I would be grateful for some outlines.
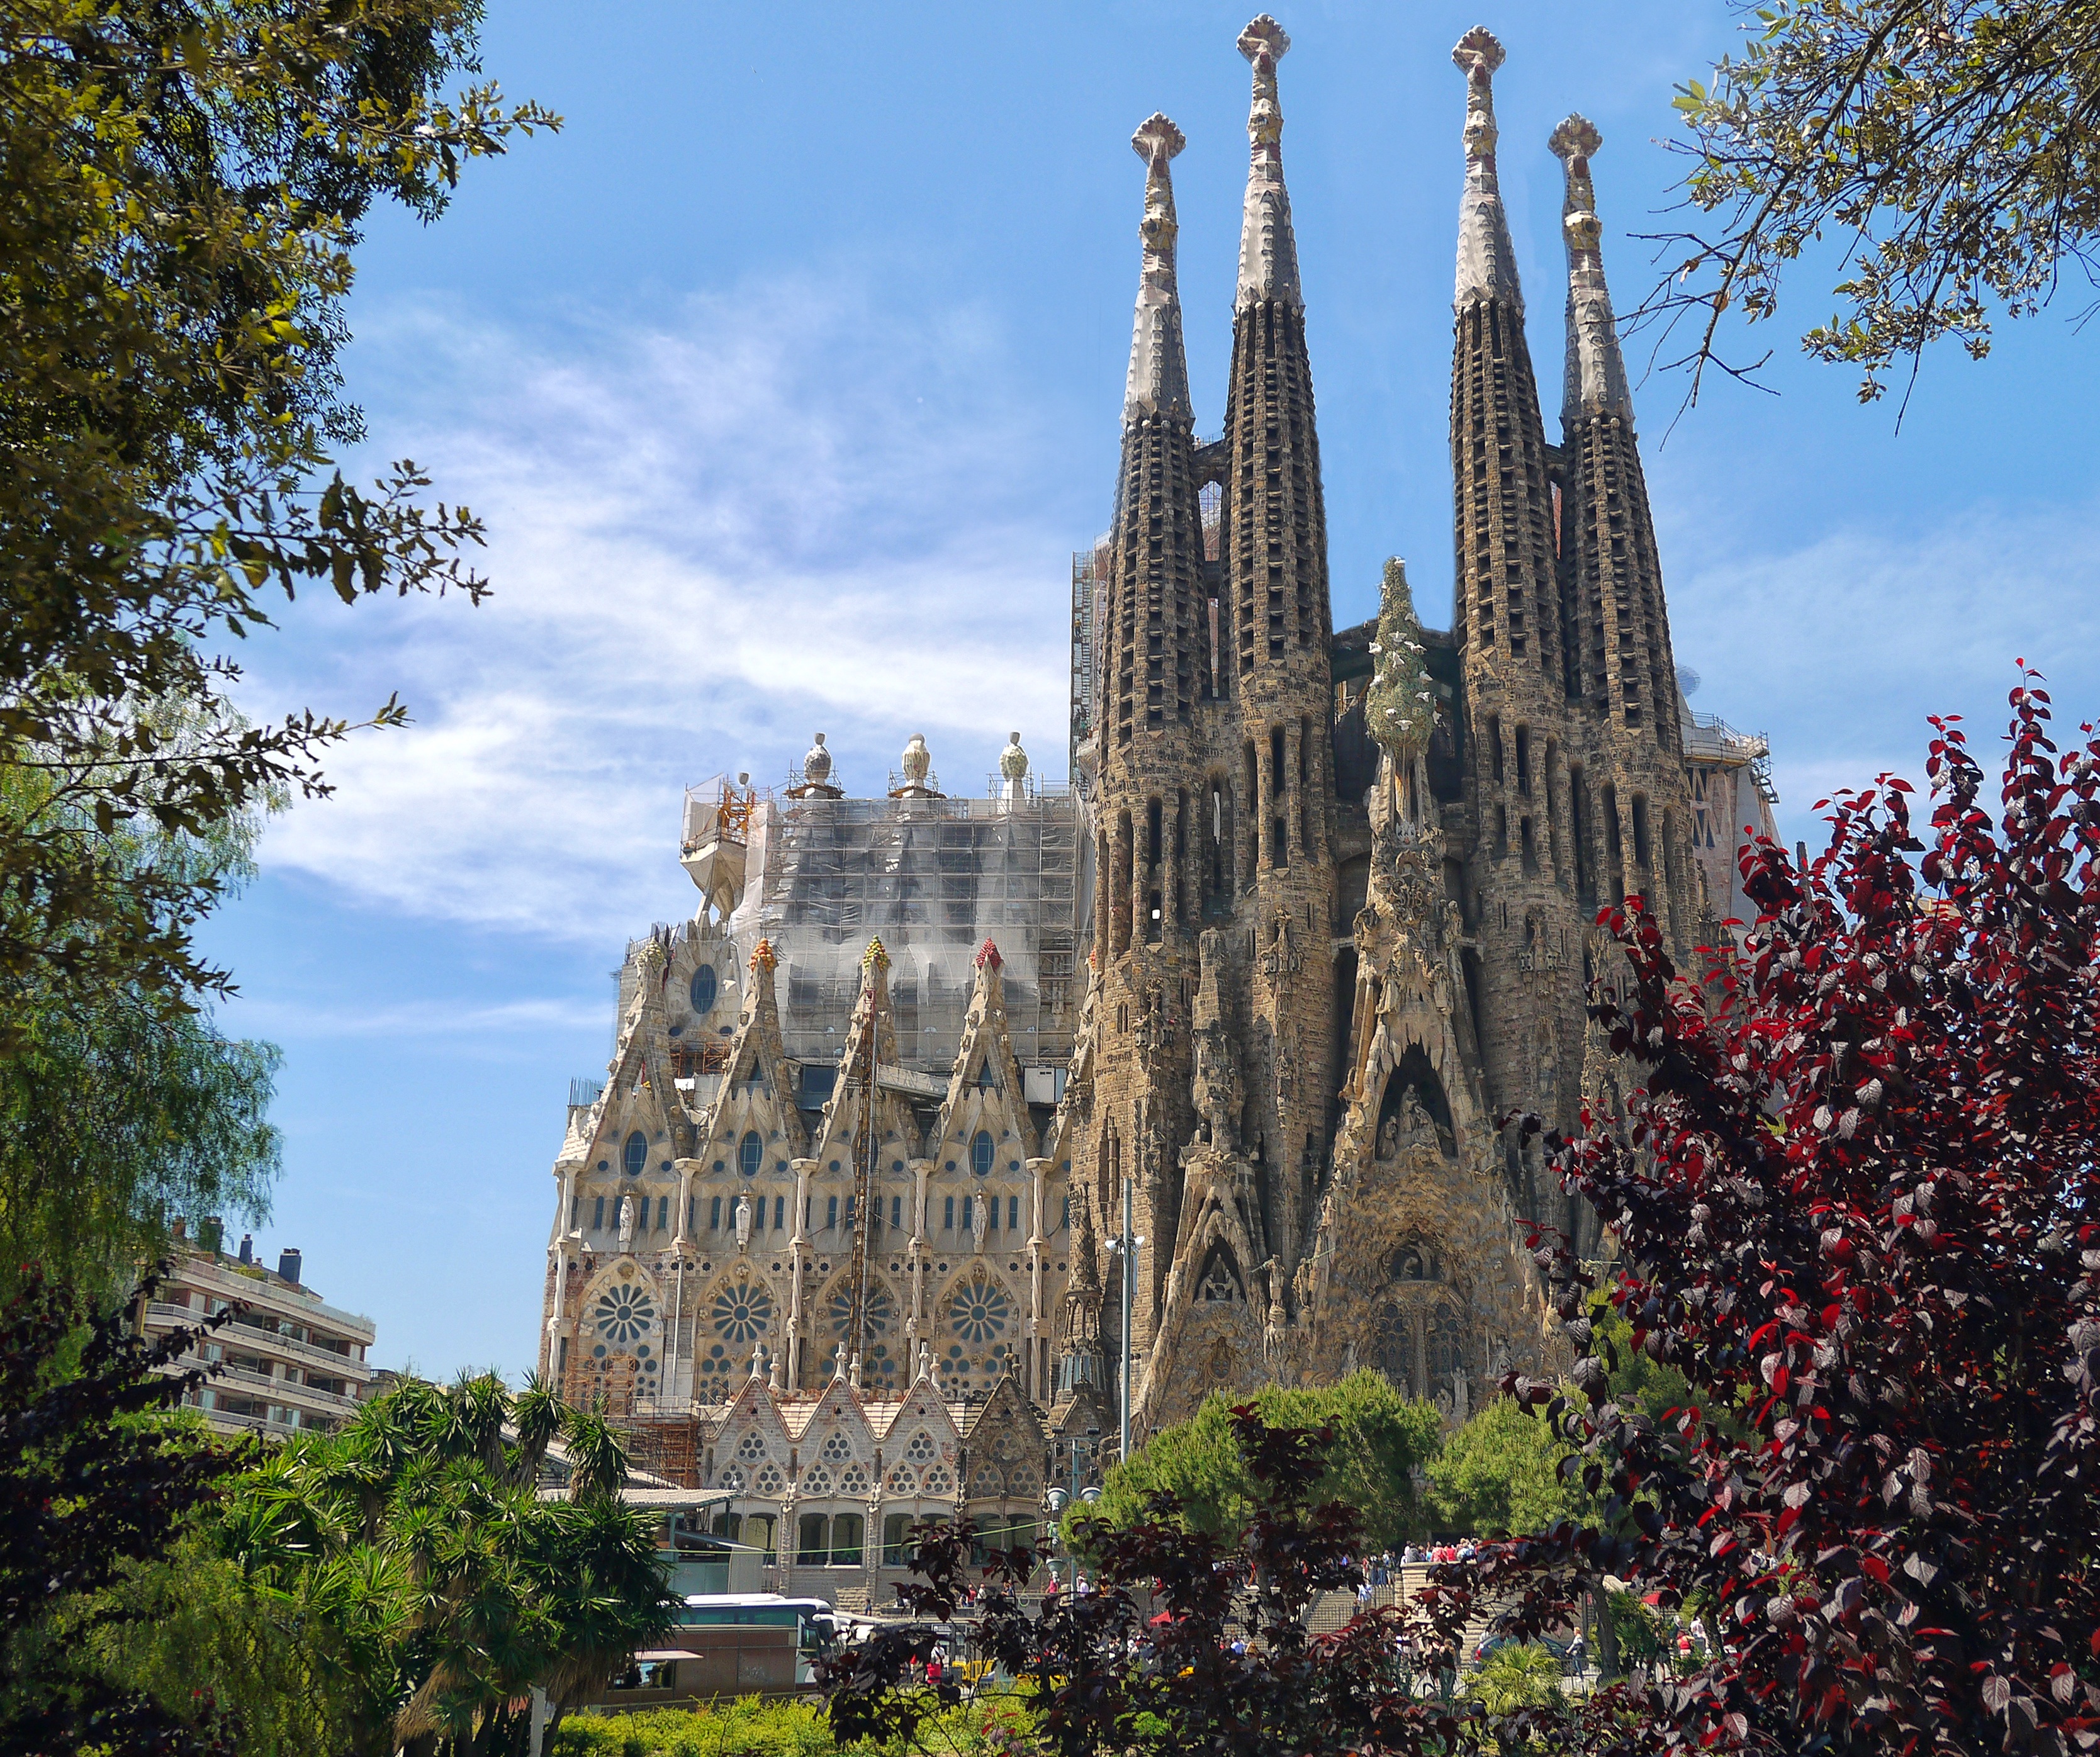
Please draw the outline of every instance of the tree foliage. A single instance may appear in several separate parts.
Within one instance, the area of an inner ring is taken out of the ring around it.
[[[1596,1004],[1615,1048],[1643,1071],[1627,1137],[1599,1129],[1555,1146],[1562,1174],[1614,1228],[1630,1261],[1608,1290],[1638,1349],[1684,1375],[1692,1398],[1658,1422],[1611,1396],[1612,1349],[1586,1318],[1590,1278],[1565,1249],[1541,1244],[1579,1361],[1574,1397],[1518,1378],[1511,1385],[1582,1447],[1574,1465],[1607,1516],[1491,1550],[1472,1587],[1519,1597],[1512,1631],[1539,1628],[1610,1572],[1674,1605],[1710,1604],[1723,1644],[1701,1669],[1643,1701],[1653,1749],[1859,1751],[2085,1750],[2100,1722],[2093,1675],[2100,1467],[2100,1006],[2094,938],[2100,928],[2100,746],[2089,726],[2067,753],[2049,739],[2048,699],[2030,676],[2018,689],[1996,801],[1957,726],[1939,721],[1927,768],[1935,796],[1928,837],[1913,832],[1909,785],[1892,777],[1833,801],[1831,845],[1805,872],[1768,842],[1745,851],[1745,887],[1761,912],[1740,951],[1722,949],[1698,994],[1671,969],[1653,920],[1635,907],[1617,923],[1631,971],[1626,995]]]
[[[358,228],[374,201],[397,201],[427,219],[442,212],[462,162],[554,120],[532,104],[505,109],[490,83],[442,96],[454,74],[474,71],[478,0],[0,0],[0,779],[25,771],[43,784],[13,813],[0,849],[0,1053],[13,1047],[16,995],[131,988],[144,1004],[176,1009],[226,982],[192,947],[190,929],[218,893],[213,874],[125,860],[112,840],[131,820],[196,837],[281,788],[324,791],[315,756],[347,726],[307,712],[271,726],[241,726],[221,711],[240,673],[227,655],[269,622],[271,594],[315,585],[349,603],[373,593],[484,589],[461,554],[482,532],[466,510],[424,504],[421,473],[402,463],[370,491],[344,480],[330,453],[362,433],[338,367]]]
[[[121,1314],[86,1312],[67,1293],[33,1274],[0,1315],[0,1750],[42,1754],[92,1750],[175,1757],[230,1751],[227,1727],[211,1693],[172,1706],[104,1675],[82,1650],[77,1609],[162,1553],[186,1520],[211,1501],[229,1464],[240,1455],[152,1418],[184,1379],[158,1375],[190,1349],[199,1332],[175,1331],[152,1344],[126,1334]],[[142,1631],[118,1605],[104,1605],[95,1626],[104,1638],[121,1643]]]
[[[1511,1398],[1497,1397],[1449,1435],[1427,1467],[1430,1520],[1437,1531],[1449,1534],[1502,1535],[1543,1530],[1564,1519],[1581,1516],[1586,1507],[1582,1487],[1559,1468],[1569,1448],[1560,1437]]]
[[[1425,1529],[1413,1477],[1436,1452],[1442,1426],[1434,1406],[1407,1398],[1377,1373],[1364,1369],[1329,1388],[1265,1388],[1251,1402],[1259,1419],[1272,1426],[1330,1432],[1315,1494],[1358,1508],[1365,1538],[1374,1549],[1397,1545]],[[1068,1534],[1076,1541],[1088,1512],[1113,1526],[1129,1525],[1146,1518],[1158,1496],[1170,1497],[1180,1520],[1220,1540],[1243,1527],[1257,1491],[1242,1447],[1233,1406],[1223,1393],[1212,1393],[1193,1419],[1154,1434],[1131,1460],[1109,1471],[1097,1508],[1076,1509],[1067,1518]]]
[[[95,989],[28,981],[13,992],[11,1054],[0,1055],[0,1291],[8,1288],[25,1263],[98,1299],[129,1291],[140,1264],[160,1255],[174,1217],[219,1215],[264,1218],[279,1167],[280,1137],[267,1118],[280,1057],[273,1045],[227,1039],[204,1012],[170,1011],[129,982]],[[155,869],[223,894],[249,875],[261,813],[248,810],[218,822],[201,837],[163,831],[149,820],[120,823],[103,844],[107,870],[125,876]],[[18,826],[49,793],[48,777],[35,771],[0,769],[0,839]]]
[[[168,1641],[192,1640],[194,1659],[149,1648],[141,1658],[164,1688],[246,1662],[248,1631],[257,1620],[307,1631],[311,1667],[335,1706],[334,1749],[386,1755],[419,1739],[445,1751],[508,1752],[526,1731],[519,1705],[536,1686],[562,1708],[668,1630],[675,1605],[657,1559],[656,1520],[619,1501],[628,1464],[617,1438],[599,1418],[570,1410],[536,1384],[514,1397],[486,1375],[443,1388],[408,1380],[364,1407],[338,1433],[289,1443],[235,1481],[205,1534],[214,1553],[236,1570],[245,1596],[237,1613],[171,1627]],[[543,1498],[538,1483],[550,1443],[560,1440],[572,1465],[567,1496]],[[166,1582],[170,1613],[196,1613],[197,1596],[179,1578]]]
[[[1677,102],[1692,130],[1688,202],[1711,220],[1663,239],[1670,272],[1639,315],[1692,320],[1694,371],[1715,360],[1719,322],[1730,309],[1761,322],[1778,311],[1781,278],[1820,241],[1842,251],[1833,316],[1807,331],[1802,345],[1815,357],[1859,368],[1863,400],[1882,395],[1891,365],[1949,336],[1979,359],[1990,347],[1992,312],[2028,316],[2049,302],[2067,271],[2092,278],[2100,209],[2100,13],[2086,0],[1763,0],[1749,18],[1744,50],[1715,68],[1711,84],[1690,81]]]

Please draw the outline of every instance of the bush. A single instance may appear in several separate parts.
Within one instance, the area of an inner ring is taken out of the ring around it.
[[[801,1701],[752,1697],[716,1700],[698,1711],[665,1708],[635,1712],[573,1716],[565,1719],[547,1742],[548,1757],[903,1757],[903,1747],[867,1742],[838,1744],[822,1706]],[[955,1707],[928,1724],[939,1749],[962,1755],[1008,1751],[1024,1711],[1011,1697],[990,1695]]]

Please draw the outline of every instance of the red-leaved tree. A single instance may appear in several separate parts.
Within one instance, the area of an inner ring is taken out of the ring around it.
[[[1688,980],[1637,905],[1615,922],[1630,976],[1592,1009],[1643,1076],[1622,1129],[1590,1118],[1555,1163],[1617,1235],[1625,1258],[1604,1286],[1647,1353],[1682,1371],[1703,1402],[1657,1426],[1611,1400],[1607,1352],[1586,1315],[1594,1280],[1560,1244],[1538,1245],[1580,1358],[1573,1397],[1560,1385],[1512,1377],[1505,1386],[1555,1420],[1581,1450],[1568,1462],[1606,1502],[1601,1524],[1496,1547],[1465,1586],[1492,1599],[1515,1593],[1515,1631],[1543,1627],[1611,1573],[1672,1604],[1710,1605],[1723,1644],[1697,1674],[1659,1687],[1629,1686],[1579,1742],[1655,1750],[2085,1751],[2100,1743],[2100,1603],[2093,1567],[2100,1465],[2100,1000],[2095,974],[2100,916],[2100,748],[2089,725],[2067,754],[2049,740],[2048,698],[2031,672],[2018,689],[1999,797],[1952,722],[1934,721],[1930,832],[1913,831],[1909,784],[1891,778],[1831,801],[1832,842],[1805,873],[1768,841],[1745,852],[1742,871],[1761,915],[1741,947]]]

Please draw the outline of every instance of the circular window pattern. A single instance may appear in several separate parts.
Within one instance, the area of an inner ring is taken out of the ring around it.
[[[742,1494],[746,1486],[746,1478],[743,1470],[732,1463],[719,1472],[717,1487],[733,1493]]]
[[[815,1496],[827,1494],[832,1492],[832,1482],[830,1472],[820,1464],[811,1466],[802,1472],[801,1489],[804,1494]]]
[[[748,1431],[738,1444],[735,1455],[739,1459],[748,1463],[754,1463],[765,1457],[766,1443],[763,1435],[755,1429]]]
[[[721,1342],[712,1343],[695,1365],[694,1396],[701,1403],[727,1403],[730,1399],[739,1372],[748,1370],[748,1364],[739,1361]]]
[[[890,1494],[900,1495],[911,1495],[915,1494],[917,1487],[916,1479],[913,1472],[900,1463],[891,1470],[887,1479],[887,1489]]]
[[[607,1289],[599,1295],[593,1313],[597,1333],[615,1344],[632,1344],[649,1333],[655,1323],[656,1315],[652,1296],[647,1289],[635,1283],[623,1283]]]
[[[843,1494],[854,1496],[866,1496],[870,1491],[870,1478],[866,1468],[858,1463],[849,1466],[841,1474],[838,1492]]]
[[[851,1445],[844,1433],[835,1431],[824,1440],[819,1452],[819,1457],[827,1463],[842,1463],[851,1459]]]
[[[732,1344],[752,1341],[768,1331],[774,1310],[773,1297],[761,1285],[741,1281],[721,1289],[714,1297],[710,1319],[714,1333]]]
[[[887,1335],[895,1318],[895,1305],[889,1292],[878,1282],[869,1286],[866,1296],[865,1320],[867,1334],[871,1337]],[[843,1284],[836,1288],[828,1302],[827,1313],[832,1337],[845,1338],[849,1327],[852,1312],[852,1288]]]
[[[936,1445],[930,1433],[922,1429],[914,1433],[906,1449],[905,1459],[913,1464],[923,1464],[933,1460],[936,1455]]]
[[[757,1472],[753,1483],[754,1492],[761,1496],[777,1497],[783,1493],[785,1486],[783,1473],[776,1463],[768,1462]]]
[[[689,997],[693,1012],[704,1016],[712,1009],[719,991],[719,982],[717,972],[712,965],[704,964],[697,966],[689,982]]]
[[[924,1482],[924,1492],[929,1495],[945,1495],[953,1493],[954,1483],[952,1475],[945,1466],[938,1466],[927,1472]]]
[[[982,1343],[1004,1335],[1012,1317],[1012,1304],[1004,1290],[988,1277],[980,1274],[972,1278],[956,1289],[950,1299],[949,1316],[952,1331],[967,1343]]]

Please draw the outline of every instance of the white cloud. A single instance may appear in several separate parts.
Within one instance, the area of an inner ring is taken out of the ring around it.
[[[338,797],[291,811],[269,834],[265,863],[318,875],[360,901],[425,916],[602,942],[608,920],[630,928],[692,901],[674,862],[680,788],[719,769],[774,781],[823,726],[849,787],[879,785],[910,731],[924,731],[951,792],[977,791],[1006,730],[1018,726],[1050,773],[1062,770],[1066,615],[1061,573],[1071,542],[1035,501],[1040,445],[992,336],[967,311],[899,320],[866,304],[791,284],[690,302],[655,327],[580,317],[536,338],[408,310],[366,326],[357,363],[373,408],[376,454],[415,457],[447,499],[469,503],[488,521],[493,597],[478,611],[456,602],[309,607],[258,654],[249,706],[258,713],[308,701],[365,709],[399,687],[417,722],[408,731],[359,737],[327,764]]]
[[[1775,771],[1790,834],[1809,834],[1808,806],[1837,788],[1865,786],[1886,770],[1923,784],[1928,714],[1959,714],[1986,770],[1996,761],[2018,657],[2046,673],[2066,735],[2100,708],[2100,563],[2091,535],[2100,507],[2041,509],[1983,505],[1896,533],[1860,522],[1792,549],[1757,553],[1679,532],[1665,552],[1702,557],[1672,572],[1670,590],[1674,651],[1706,680],[1693,705],[1771,737]]]

